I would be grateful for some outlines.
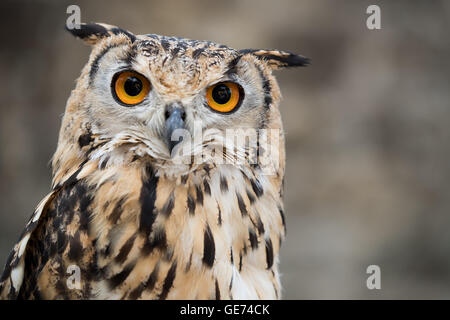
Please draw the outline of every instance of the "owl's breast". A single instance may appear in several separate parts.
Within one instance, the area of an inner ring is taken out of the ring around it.
[[[86,262],[81,263],[81,292],[76,296],[92,299],[204,299],[218,298],[225,299],[240,298],[253,299],[257,298],[272,299],[279,298],[278,257],[279,246],[284,235],[284,220],[277,178],[260,176],[231,166],[201,169],[202,171],[173,179],[158,175],[150,168],[128,166],[120,168],[108,167],[94,172],[73,186],[83,185],[84,198],[90,201],[75,205],[81,216],[87,224],[80,239],[82,244],[81,262],[86,252]],[[58,259],[63,268],[73,263],[71,243]],[[77,238],[77,228],[73,228],[71,238]],[[62,198],[58,204],[70,209]],[[75,227],[78,220],[72,223]]]

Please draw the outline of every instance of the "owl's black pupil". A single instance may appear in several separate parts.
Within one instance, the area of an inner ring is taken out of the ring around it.
[[[142,90],[142,84],[141,80],[135,77],[128,77],[124,84],[124,89],[126,93],[130,96],[135,96],[139,94]]]
[[[228,102],[230,100],[231,96],[231,91],[229,87],[224,84],[218,84],[212,91],[212,97],[216,103],[220,104],[224,104]]]

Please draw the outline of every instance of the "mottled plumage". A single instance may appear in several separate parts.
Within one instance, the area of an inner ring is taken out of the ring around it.
[[[53,158],[53,183],[51,193],[41,201],[8,259],[0,283],[1,298],[51,299],[279,299],[281,292],[278,269],[278,253],[285,231],[282,197],[282,185],[284,174],[284,140],[279,109],[280,91],[271,71],[282,67],[307,65],[308,59],[278,50],[236,50],[210,42],[150,35],[136,35],[113,26],[102,24],[84,24],[71,32],[93,46],[92,52],[67,103],[56,152]],[[249,146],[236,144],[232,149],[220,134],[231,128],[273,129],[278,134],[276,148],[275,155],[262,148],[260,142],[254,145],[258,156],[275,169],[269,175],[260,164],[248,161]],[[143,102],[129,108],[115,101],[111,81],[120,70],[133,70],[147,78],[152,88]],[[193,144],[193,152],[182,155],[171,154],[165,136],[168,116],[174,107],[182,111],[177,119],[191,134],[197,122],[202,130],[216,129]],[[233,81],[242,87],[241,105],[235,112],[220,114],[205,106],[205,89],[221,81]],[[225,159],[234,158],[241,161],[223,163],[210,156],[193,161],[206,147],[225,146],[219,155]],[[79,266],[81,279],[79,288],[68,288],[69,266]]]

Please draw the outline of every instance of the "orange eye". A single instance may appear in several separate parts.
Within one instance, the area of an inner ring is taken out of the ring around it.
[[[228,113],[234,110],[239,104],[242,100],[243,96],[243,91],[241,87],[237,84],[232,82],[223,82],[210,86],[207,90],[206,95],[206,99],[209,106],[214,110],[223,113]]]
[[[119,102],[126,105],[135,105],[143,101],[147,95],[150,90],[150,82],[143,76],[133,71],[125,71],[118,74],[114,77],[112,86],[114,95]]]

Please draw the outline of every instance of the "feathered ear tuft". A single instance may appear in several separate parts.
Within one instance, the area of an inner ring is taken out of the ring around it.
[[[115,26],[102,23],[81,23],[78,28],[69,29],[66,25],[66,29],[73,35],[83,40],[90,45],[94,45],[103,38],[108,37],[113,35],[124,34],[130,38],[131,42],[135,41],[136,37],[130,32]]]
[[[301,67],[310,65],[310,59],[305,57],[288,52],[284,51],[276,50],[254,49],[245,49],[238,51],[242,54],[251,54],[262,60],[264,60],[268,63],[269,67],[273,70],[290,67]]]

